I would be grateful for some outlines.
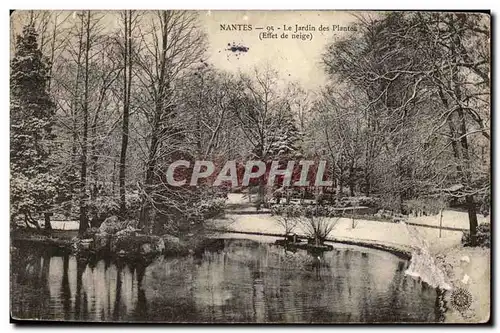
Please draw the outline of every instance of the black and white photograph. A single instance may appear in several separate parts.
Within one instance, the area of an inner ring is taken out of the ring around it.
[[[486,324],[492,321],[491,209],[492,203],[491,132],[491,16],[489,11],[261,10],[25,10],[10,10],[9,139],[10,321],[15,323],[268,324]]]

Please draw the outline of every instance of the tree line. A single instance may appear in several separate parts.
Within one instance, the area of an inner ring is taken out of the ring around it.
[[[351,195],[379,196],[384,207],[406,213],[417,205],[428,207],[439,198],[463,203],[468,210],[472,234],[476,230],[478,208],[489,210],[490,184],[490,23],[488,15],[470,13],[395,12],[352,17],[358,29],[327,45],[321,63],[328,76],[327,85],[316,91],[307,91],[299,83],[285,81],[277,69],[261,66],[248,73],[229,73],[213,67],[207,50],[208,43],[195,11],[122,11],[27,11],[17,13],[11,64],[11,221],[21,220],[38,228],[38,218],[44,216],[50,229],[50,213],[78,219],[81,232],[100,223],[111,213],[126,219],[136,219],[139,227],[152,232],[160,232],[166,229],[192,229],[193,221],[203,221],[200,202],[210,201],[215,195],[209,187],[173,188],[166,183],[164,173],[170,163],[179,159],[220,161],[254,159],[327,159],[337,196]],[[266,189],[263,182],[257,192],[265,199]]]

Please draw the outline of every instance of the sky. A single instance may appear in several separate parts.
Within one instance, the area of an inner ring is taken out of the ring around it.
[[[206,32],[208,39],[208,60],[218,68],[235,73],[240,71],[249,72],[256,67],[270,66],[278,71],[283,81],[296,81],[307,90],[315,90],[325,84],[326,78],[321,62],[321,57],[327,44],[354,32],[348,31],[338,31],[343,27],[353,27],[354,15],[361,12],[335,11],[259,11],[245,10],[225,11],[199,10],[200,28]],[[22,20],[28,16],[28,11],[15,11],[11,17],[11,26],[14,34],[21,32]],[[302,35],[307,35],[308,40],[293,39],[292,35],[296,29],[296,25],[307,27],[309,31],[301,31]],[[221,26],[239,25],[248,25],[246,31],[223,30]],[[264,32],[274,33],[276,38],[262,39],[258,37]],[[104,17],[109,21],[109,27],[114,26],[116,18],[115,14]],[[229,50],[233,46],[243,46],[247,48],[246,52]],[[285,26],[291,27],[287,39],[280,38],[284,32]],[[329,31],[319,31],[320,25],[328,27]],[[333,32],[334,26],[338,26],[337,30]],[[248,30],[251,24],[252,30]]]
[[[321,63],[321,56],[327,44],[353,32],[347,31],[332,31],[334,25],[346,27],[351,26],[355,19],[352,12],[342,11],[200,11],[200,18],[201,22],[208,35],[210,60],[216,67],[234,72],[251,70],[256,66],[269,65],[278,70],[283,78],[293,81],[298,81],[305,89],[314,89],[324,84],[326,79]],[[292,28],[291,33],[295,32],[295,25],[315,27],[315,31],[305,31],[301,33],[312,35],[312,40],[293,39],[290,33],[288,39],[259,39],[260,32],[267,32],[268,27],[272,27],[273,31],[279,38],[283,34],[285,25]],[[225,31],[221,29],[221,24],[243,24],[252,25],[252,31]],[[233,44],[237,46],[249,47],[247,52],[238,51],[234,52],[228,50]],[[319,25],[328,26],[330,31],[319,31]],[[259,31],[255,28],[264,28]]]

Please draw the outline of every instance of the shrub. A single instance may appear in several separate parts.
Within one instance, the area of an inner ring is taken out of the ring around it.
[[[219,217],[223,215],[225,207],[225,198],[213,198],[211,199],[200,199],[182,203],[174,209],[169,209],[163,208],[162,214],[158,214],[155,221],[155,226],[154,233],[167,234],[178,236],[183,234],[187,234],[199,232],[204,229],[206,220]]]
[[[225,199],[220,197],[215,199],[209,200],[202,200],[199,205],[199,212],[196,212],[204,219],[208,219],[217,217],[222,215],[224,211],[225,207]]]
[[[142,204],[140,196],[138,193],[127,193],[125,197],[126,210],[130,214],[128,215],[135,214],[139,211],[140,211]]]
[[[447,203],[443,198],[435,197],[428,197],[424,198],[417,198],[406,200],[403,204],[403,208],[408,214],[412,213],[416,216],[421,215],[434,215],[438,214],[440,210],[446,207]]]
[[[304,215],[308,211],[314,210],[315,214],[319,216],[332,217],[339,217],[343,214],[341,210],[336,209],[336,207],[325,205],[301,205],[291,203],[293,204],[275,204],[270,207],[272,215],[281,215],[285,212],[288,212],[288,215],[292,213],[296,215]]]
[[[331,219],[333,217],[337,214],[333,207],[317,205],[299,206],[301,205],[272,205],[271,210],[272,214],[280,225],[284,227],[287,234],[291,232],[299,223],[307,235],[316,240],[320,244],[324,242],[339,220],[339,218]]]
[[[86,230],[81,237],[83,239],[90,239],[94,238],[95,234],[99,233],[99,228],[93,227],[91,227]]]
[[[379,206],[379,202],[377,198],[363,196],[358,198],[358,203],[360,206],[364,206],[373,208],[377,208]]]
[[[285,234],[290,234],[297,225],[299,221],[300,216],[303,215],[303,210],[301,206],[295,205],[275,205],[271,207],[271,214],[275,219],[278,225],[282,226],[285,230]]]
[[[476,246],[478,246],[490,248],[491,236],[491,227],[489,223],[483,223],[478,226],[477,231],[477,237],[476,235],[477,242]],[[472,246],[471,241],[470,235],[470,231],[464,231],[462,237],[461,241],[464,247],[465,246]]]
[[[323,206],[309,206],[304,208],[303,215],[300,220],[300,222],[305,232],[316,241],[316,243],[322,244],[323,243],[339,221],[339,218],[333,219],[327,218],[331,215],[325,213]]]

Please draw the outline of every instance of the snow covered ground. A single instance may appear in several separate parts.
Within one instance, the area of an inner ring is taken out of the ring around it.
[[[53,229],[58,230],[78,230],[79,226],[79,222],[77,221],[73,221],[67,220],[69,221],[51,221],[51,225]],[[40,225],[40,226],[44,227],[44,221],[39,221]]]
[[[330,236],[341,238],[352,238],[362,240],[370,240],[392,244],[396,243],[406,246],[412,246],[416,244],[409,235],[405,225],[397,223],[372,221],[367,219],[355,219],[355,228],[352,228],[352,220],[349,218],[340,218]],[[249,215],[231,215],[229,212],[226,219],[217,222],[219,226],[224,226],[236,231],[244,231],[268,233],[283,233],[284,231],[270,214]],[[427,242],[432,253],[435,253],[451,247],[459,245],[462,235],[462,231],[441,230],[441,236],[439,229],[435,229],[420,227],[415,227],[418,232]],[[443,211],[442,226],[455,228],[468,229],[469,225],[468,216],[466,212],[462,212],[450,210]],[[440,214],[431,216],[409,217],[407,222],[425,225],[429,225],[438,227],[440,224]],[[229,193],[227,204],[229,209],[233,206],[237,206],[248,203],[248,198],[244,198],[244,194],[234,193]],[[479,223],[489,223],[489,218],[477,214]],[[294,232],[298,234],[302,234],[303,230],[299,227]],[[332,219],[333,222],[338,219]]]
[[[230,206],[231,205],[237,205],[247,203],[249,202],[248,198],[246,194],[238,193],[228,193],[228,198],[226,202],[226,205]],[[251,196],[256,197],[255,193]]]
[[[374,241],[391,245],[416,246],[417,244],[407,230],[407,226],[401,223],[385,222],[355,219],[355,228],[352,227],[352,220],[349,218],[331,218],[329,223],[337,223],[329,236],[336,238],[362,240],[367,242]],[[270,214],[249,215],[227,215],[225,219],[221,219],[216,221],[214,226],[227,228],[230,230],[242,232],[255,232],[279,234],[285,233],[283,229]],[[458,231],[454,231],[442,230],[441,238],[439,238],[439,230],[427,228],[410,226],[417,229],[428,242],[432,249],[433,245],[438,248],[458,245],[462,236],[462,232]],[[297,235],[306,235],[303,229],[299,224],[294,231]]]
[[[355,220],[356,225],[355,230],[351,228],[351,218],[341,218],[335,228],[334,232],[335,236],[352,237],[368,239],[398,240],[399,237],[403,237],[400,241],[407,242],[404,230],[401,225],[388,222],[378,222],[365,219],[359,220]],[[269,214],[232,216],[228,211],[229,218],[234,220],[234,224],[230,224],[239,231],[250,231],[280,233],[282,232],[276,222]],[[226,203],[228,210],[235,209],[239,211],[255,211],[253,204],[257,198],[257,194],[252,194],[252,203],[249,202],[247,194],[239,193],[229,193]],[[466,212],[461,212],[449,210],[443,212],[442,226],[466,229],[469,228],[468,216]],[[440,214],[432,216],[410,217],[407,222],[436,226],[439,226]],[[78,221],[52,221],[52,227],[57,230],[78,230]],[[439,238],[439,229],[418,228],[419,232],[423,233],[426,239],[433,240]],[[455,241],[461,237],[461,232],[442,230],[442,241],[446,243],[452,239]],[[489,219],[478,214],[478,223],[489,223]],[[232,221],[225,221],[225,225]],[[43,227],[43,221],[40,222]]]
[[[444,210],[443,212],[442,227],[452,227],[456,228],[469,229],[469,223],[468,216],[467,212],[463,212],[451,210]],[[439,226],[440,216],[438,213],[437,215],[416,217],[409,217],[408,221],[416,223],[437,226]],[[477,216],[479,224],[484,223],[490,223],[490,218],[479,214]]]

